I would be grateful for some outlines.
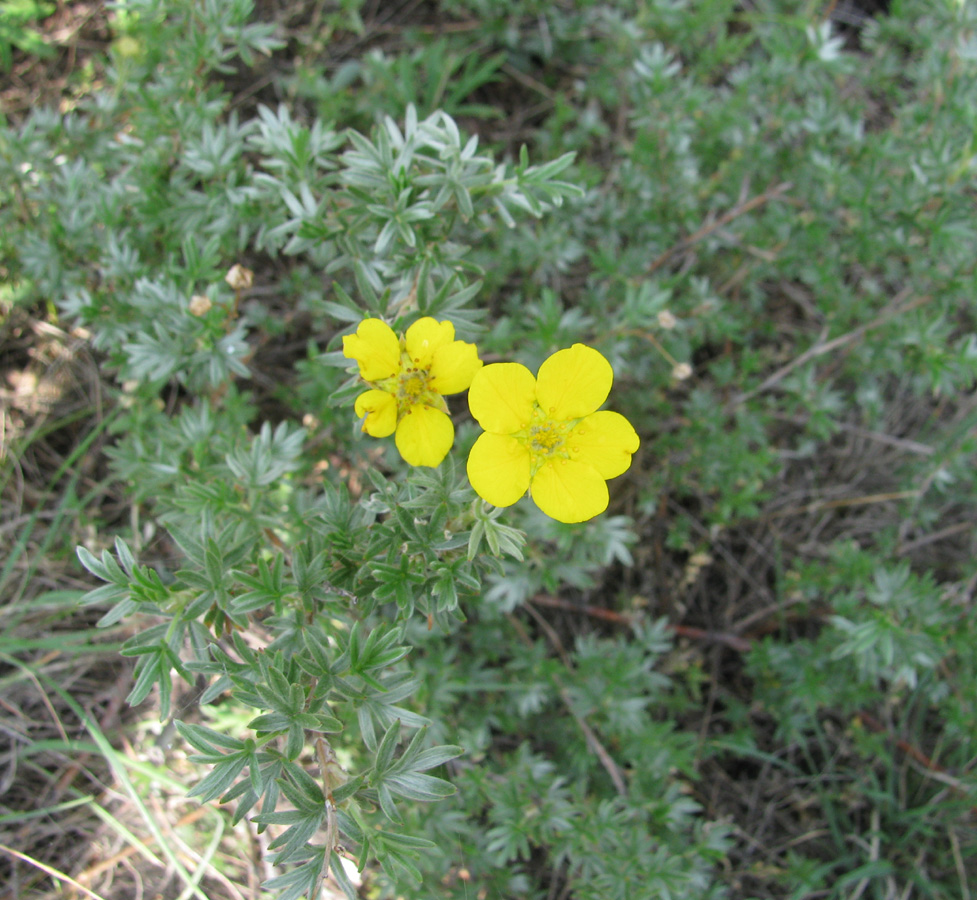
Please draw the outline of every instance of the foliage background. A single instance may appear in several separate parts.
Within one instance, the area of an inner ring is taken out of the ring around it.
[[[533,2],[262,4],[140,0],[116,6],[2,4],[0,62],[8,71],[0,149],[0,272],[3,282],[3,690],[2,865],[13,896],[54,895],[67,876],[104,896],[131,896],[135,886],[173,896],[258,896],[276,833],[183,797],[207,770],[187,761],[188,744],[161,730],[159,696],[117,652],[150,645],[194,577],[228,581],[222,615],[252,616],[257,641],[288,631],[234,572],[262,580],[224,524],[247,519],[267,551],[308,546],[302,526],[323,484],[346,484],[353,505],[333,494],[327,552],[410,542],[441,564],[423,592],[390,572],[343,573],[365,601],[355,616],[379,633],[399,616],[409,661],[379,667],[408,690],[400,720],[429,718],[426,741],[465,749],[438,769],[458,790],[440,803],[399,803],[399,834],[432,840],[440,853],[381,846],[363,873],[363,896],[517,897],[970,897],[974,863],[974,158],[977,13],[972,2]],[[394,455],[356,437],[337,342],[365,310],[395,312],[425,264],[418,303],[453,319],[488,359],[518,359],[533,368],[550,352],[580,339],[600,348],[616,367],[611,404],[634,422],[644,444],[631,472],[612,483],[613,509],[589,526],[559,527],[523,504],[498,519],[472,519],[459,467],[405,484]],[[422,161],[399,183],[346,128],[373,142],[407,131],[411,108],[464,148],[472,134],[486,163],[460,161],[443,208],[399,207],[448,174]],[[121,538],[145,568],[141,608],[96,630],[103,608],[77,606],[96,581],[75,562],[78,543],[98,556]],[[242,736],[251,717],[190,674],[170,702],[190,725]],[[451,556],[435,533],[472,534],[477,523],[510,553]],[[339,574],[312,571],[308,588],[340,618],[348,615]],[[235,261],[255,270],[255,286],[238,297],[221,280]],[[219,564],[186,531],[199,519],[214,525]],[[523,145],[538,181],[516,180]],[[186,311],[196,293],[213,301],[207,317]],[[368,771],[352,739],[344,765]],[[319,761],[299,752],[296,763],[315,774]]]

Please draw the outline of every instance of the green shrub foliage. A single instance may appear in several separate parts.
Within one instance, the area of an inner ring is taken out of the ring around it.
[[[0,132],[0,265],[9,298],[46,305],[93,345],[113,383],[112,476],[128,485],[133,511],[126,530],[108,525],[78,559],[100,583],[85,598],[105,611],[101,624],[130,623],[134,705],[152,697],[202,768],[191,794],[269,830],[279,900],[313,897],[327,874],[353,899],[361,877],[373,896],[469,898],[956,897],[976,875],[973,818],[975,506],[974,136],[977,132],[977,12],[970,0],[897,0],[874,16],[789,0],[544,4],[523,0],[428,4],[444,31],[398,21],[401,40],[371,40],[370,3],[317,5],[321,35],[254,19],[250,0],[134,0],[118,6],[102,79],[65,113],[40,108]],[[610,482],[610,512],[577,526],[552,521],[527,502],[496,510],[472,492],[464,462],[478,431],[462,399],[449,398],[456,444],[439,468],[407,467],[390,440],[367,439],[352,408],[363,382],[341,343],[365,317],[384,319],[399,333],[422,316],[450,322],[487,362],[539,363],[577,342],[599,349],[616,373],[611,406],[632,421],[643,443],[629,472]],[[198,685],[203,716],[184,723],[186,686]]]

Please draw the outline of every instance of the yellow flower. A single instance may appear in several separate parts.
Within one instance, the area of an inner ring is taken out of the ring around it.
[[[374,437],[386,437],[394,433],[396,445],[403,459],[411,465],[436,467],[441,463],[453,443],[454,430],[443,395],[458,393],[468,388],[482,364],[474,344],[456,340],[453,323],[424,317],[412,324],[401,339],[383,320],[373,318],[362,320],[355,334],[343,337],[343,354],[358,364],[360,375],[371,386],[355,401],[355,413],[363,419],[362,430]]]
[[[583,522],[603,512],[609,503],[606,481],[627,471],[640,440],[628,420],[617,412],[597,411],[608,396],[614,378],[610,363],[596,350],[580,343],[554,353],[541,365],[536,379],[526,367],[513,363],[492,364],[476,372],[468,394],[471,413],[485,431],[473,445],[466,468],[473,488],[486,501],[501,508],[515,503],[529,488],[533,501],[546,515],[565,523]]]

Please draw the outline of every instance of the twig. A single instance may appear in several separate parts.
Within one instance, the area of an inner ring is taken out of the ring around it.
[[[959,840],[951,827],[948,831],[954,863],[960,883],[962,900],[971,900],[971,895],[967,887],[967,875],[960,849]]]
[[[557,634],[533,604],[582,612],[622,624],[633,624],[634,617],[612,611],[590,606],[577,606],[559,598],[548,595],[537,595],[532,602],[526,602],[524,606],[537,622],[552,644],[566,667],[572,670],[572,664]],[[961,781],[953,776],[943,767],[906,740],[899,738],[893,738],[895,746],[917,763],[933,778],[949,785],[962,794],[969,793]],[[587,738],[588,742],[622,794],[625,792],[623,779],[618,768],[587,723],[573,710],[570,697],[565,688],[559,688],[561,697]],[[754,641],[735,635],[682,626],[670,626],[676,634],[721,643],[739,652],[746,653],[752,648]],[[857,714],[860,721],[870,730],[877,733],[888,733],[888,729],[869,712],[862,710]],[[516,620],[512,620],[528,643],[529,639]]]
[[[450,33],[465,33],[475,31],[484,28],[484,22],[480,20],[470,20],[458,22],[442,22],[434,25],[424,24],[418,24],[410,26],[419,33],[423,34],[438,35]],[[381,24],[371,27],[371,35],[398,34],[404,31],[404,26],[397,24],[388,25]]]
[[[754,389],[741,393],[730,404],[736,406],[774,386],[797,367],[811,360],[857,340],[870,331],[886,323],[891,319],[924,305],[933,298],[929,295],[924,295],[902,304],[909,291],[908,287],[899,292],[886,309],[874,319],[835,339],[825,342],[819,341],[786,365],[772,374]]]
[[[635,617],[629,614],[585,604],[575,604],[555,596],[543,594],[537,594],[531,599],[534,604],[576,612],[617,624],[630,626],[634,623]]]
[[[806,598],[799,596],[794,599],[782,599],[747,616],[732,626],[733,633],[740,635],[750,630],[759,623],[773,615],[778,615],[782,614],[792,607],[806,602]]]
[[[922,769],[922,773],[931,778],[947,785],[957,794],[964,797],[973,797],[973,790],[958,778],[953,776],[941,765],[904,739],[898,738],[893,738],[889,735],[898,749],[905,754]],[[861,710],[857,714],[858,719],[868,728],[875,733],[888,734],[888,730],[885,725],[865,710]]]
[[[637,620],[636,616],[586,604],[579,605],[551,595],[538,594],[533,597],[534,604],[576,612],[617,624],[632,626]],[[676,634],[690,639],[722,644],[742,653],[748,652],[751,645],[747,640],[733,634],[677,624],[669,624],[668,628]]]
[[[528,75],[520,71],[509,63],[506,63],[501,66],[503,72],[524,86],[542,95],[552,102],[557,96],[555,92],[542,83]]]
[[[895,746],[931,772],[938,772],[945,775],[949,774],[946,769],[937,763],[917,748],[900,738],[895,738]],[[876,733],[887,733],[887,727],[867,711],[862,710],[857,713],[858,718],[867,728]]]
[[[872,836],[869,846],[865,848],[869,851],[869,860],[874,863],[879,860],[880,838],[879,834],[880,818],[878,807],[873,807],[871,812],[870,821],[870,832]],[[850,900],[858,900],[864,892],[871,880],[869,876],[865,876],[858,882],[850,896]]]
[[[921,492],[918,488],[910,490],[882,493],[850,498],[841,498],[833,500],[817,500],[803,506],[776,511],[764,517],[764,521],[824,510],[868,505],[918,497]]]
[[[667,350],[661,342],[656,338],[654,334],[646,330],[630,329],[621,333],[624,335],[629,335],[636,336],[648,341],[663,357],[673,368],[681,364]]]
[[[974,526],[973,522],[968,521],[953,524],[930,534],[925,535],[913,541],[902,544],[898,547],[896,552],[900,555],[904,555],[931,543],[933,543],[956,534],[972,530]]]
[[[666,500],[668,509],[677,515],[684,516],[691,526],[701,535],[703,539],[709,542],[710,550],[715,552],[724,559],[746,584],[750,585],[758,596],[770,595],[770,591],[755,578],[743,565],[739,560],[716,540],[712,532],[706,526],[680,507],[678,503],[670,498]]]
[[[820,19],[822,23],[829,21],[834,13],[838,0],[830,0],[830,1],[825,11],[821,14]]]
[[[792,183],[783,182],[754,197],[740,203],[718,218],[703,225],[690,236],[681,240],[665,251],[650,264],[647,271],[649,275],[663,266],[672,256],[681,251],[687,249],[740,216],[780,196],[793,187]]]
[[[565,706],[578,725],[584,736],[587,744],[597,757],[608,774],[620,796],[626,796],[627,788],[621,771],[586,720],[574,708],[569,691],[563,686],[558,686],[558,692]],[[573,671],[572,663],[557,634],[545,619],[528,600],[523,606],[532,615],[547,636],[568,671]],[[528,635],[517,619],[509,617],[526,642],[531,643]]]
[[[907,452],[925,456],[933,455],[936,451],[930,446],[920,442],[862,428],[858,426],[840,422],[839,428],[854,435],[879,442]]]
[[[843,432],[890,446],[906,452],[924,456],[931,456],[936,452],[933,447],[911,439],[899,437],[881,432],[874,431],[846,422],[835,422],[834,426]],[[803,427],[810,423],[810,416],[796,415],[781,413],[772,413],[776,420]]]
[[[697,628],[692,626],[676,625],[672,625],[668,627],[679,636],[711,643],[721,644],[741,653],[749,652],[752,646],[748,640],[729,633]]]

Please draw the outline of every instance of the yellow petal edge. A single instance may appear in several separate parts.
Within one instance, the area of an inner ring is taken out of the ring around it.
[[[360,374],[366,381],[376,381],[390,377],[400,370],[400,346],[398,338],[389,325],[380,319],[370,318],[362,321],[353,335],[343,336],[343,352],[346,357],[355,360],[359,366]]]
[[[397,406],[395,398],[389,393],[375,389],[364,392],[357,397],[354,408],[356,415],[360,417],[365,417],[362,426],[362,430],[373,437],[383,438],[393,434],[397,426]]]
[[[497,434],[511,434],[526,427],[532,417],[536,383],[530,370],[518,363],[495,363],[479,369],[473,377],[468,396],[471,413],[485,431]]]
[[[482,366],[482,362],[478,357],[477,347],[473,344],[460,341],[453,341],[436,349],[433,354],[430,369],[432,378],[431,387],[442,395],[458,393],[469,388],[476,373]]]
[[[638,449],[639,439],[632,425],[624,416],[612,411],[598,411],[582,419],[569,433],[566,444],[571,459],[590,465],[605,479],[617,477],[630,467],[632,455]]]
[[[545,414],[555,419],[564,420],[583,417],[596,411],[607,398],[613,383],[613,370],[606,358],[596,350],[583,344],[577,343],[570,348],[558,351],[542,363],[537,376],[536,399]]]
[[[412,362],[419,367],[426,369],[430,367],[433,355],[440,348],[454,341],[455,330],[453,324],[449,321],[438,322],[431,317],[423,317],[412,324],[407,330],[405,337],[405,348]]]
[[[467,470],[470,483],[478,495],[494,506],[507,507],[518,501],[526,492],[530,484],[530,453],[524,446],[512,436],[484,433],[476,441],[468,457]]]
[[[428,406],[414,406],[400,421],[396,429],[395,441],[402,458],[412,466],[438,467],[452,446],[454,438],[454,427],[449,417],[443,412]]]
[[[579,523],[593,518],[606,510],[609,500],[609,494],[605,481],[593,467],[573,460],[563,459],[544,464],[537,472],[532,481],[531,494],[533,500],[543,513],[563,523]]]

